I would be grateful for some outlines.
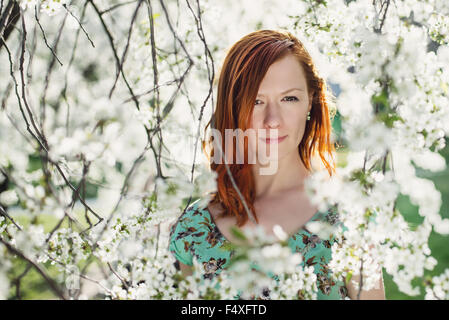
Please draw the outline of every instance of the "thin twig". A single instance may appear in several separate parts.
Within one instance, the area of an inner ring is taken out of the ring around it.
[[[44,279],[49,285],[50,287],[56,295],[60,298],[64,300],[68,299],[62,290],[54,280],[49,277],[41,267],[29,258],[27,257],[20,251],[14,247],[2,238],[0,236],[0,243],[2,243],[12,254],[16,255],[23,260],[24,260],[33,266],[33,267]]]
[[[9,219],[18,229],[22,231],[22,229],[14,220],[6,211],[2,206],[1,204],[0,207],[0,215],[2,215]]]
[[[129,287],[127,283],[113,268],[109,262],[108,261],[107,265],[112,273],[121,281],[123,285],[128,291]]]
[[[362,258],[361,262],[360,275],[360,280],[359,287],[357,295],[357,300],[360,300],[360,297],[363,286],[363,262],[364,262]]]
[[[127,80],[124,72],[122,68],[121,67],[119,58],[114,44],[114,40],[111,33],[104,20],[100,11],[96,5],[95,4],[93,0],[88,0],[88,1],[94,9],[98,16],[105,32],[109,41],[112,52],[115,59],[117,68],[118,68],[122,75],[122,77],[131,95],[133,100],[135,103],[137,109],[140,110],[140,104]],[[110,92],[109,97],[110,98],[111,98],[112,92]]]
[[[55,59],[59,62],[60,65],[63,66],[62,62],[60,60],[57,56],[53,49],[54,48],[51,48],[47,41],[47,36],[46,38],[45,32],[40,22],[38,17],[37,6],[35,6],[35,18],[38,25],[39,26],[42,33],[43,38],[46,45],[50,50]]]
[[[143,1],[144,0],[139,0],[139,1],[133,13],[128,33],[127,40],[122,56],[119,63],[120,65],[118,69],[117,67],[117,70],[114,82],[112,88],[111,88],[109,96],[111,96],[114,90],[120,74],[120,70],[122,70],[125,61],[129,46],[130,40],[132,33],[134,23],[138,13],[140,7]]]
[[[104,10],[99,13],[102,15],[106,13],[108,13],[122,6],[133,3],[137,1],[141,1],[139,0],[131,0],[133,1],[128,1],[123,3],[119,3],[110,7],[110,8]]]
[[[91,44],[94,49],[95,47],[95,46],[93,42],[89,36],[87,32],[82,25],[79,19],[68,9],[66,4],[63,4],[63,6],[67,11],[78,23],[80,27],[84,33]],[[84,7],[85,9],[85,6]]]

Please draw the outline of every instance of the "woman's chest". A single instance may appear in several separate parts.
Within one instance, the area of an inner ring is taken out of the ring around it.
[[[292,236],[305,226],[305,224],[313,218],[317,211],[316,208],[305,201],[301,201],[300,196],[295,198],[293,194],[287,196],[274,198],[260,199],[254,203],[254,207],[258,221],[256,224],[249,219],[240,229],[243,231],[252,230],[258,227],[262,227],[265,233],[270,236],[275,236],[273,229],[276,225],[280,226],[288,238]],[[218,206],[211,205],[208,209],[218,230],[228,241],[237,243],[238,241],[232,231],[232,227],[237,226],[237,218],[230,216],[220,218],[219,214],[223,210]]]

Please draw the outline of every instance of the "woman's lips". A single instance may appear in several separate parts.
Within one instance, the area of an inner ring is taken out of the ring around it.
[[[287,136],[287,135],[276,139],[262,138],[260,139],[263,141],[268,144],[275,143],[279,143],[283,141]]]

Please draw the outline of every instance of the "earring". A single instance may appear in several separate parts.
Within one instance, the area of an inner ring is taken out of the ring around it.
[[[307,120],[310,120],[311,116],[310,118],[310,110],[307,114]]]

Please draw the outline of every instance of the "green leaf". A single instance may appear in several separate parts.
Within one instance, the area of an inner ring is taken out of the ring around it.
[[[372,96],[371,101],[375,108],[377,112],[383,112],[390,109],[389,106],[388,98],[388,94],[386,90],[382,90],[382,91],[380,94]]]
[[[169,114],[172,109],[174,105],[174,102],[173,101],[169,101],[166,105],[163,110],[162,119],[166,119],[164,118]]]
[[[236,248],[237,247],[233,244],[229,242],[224,242],[219,248],[226,251],[230,251]]]
[[[351,279],[353,274],[351,273],[353,272],[348,272],[345,280],[346,284],[347,282],[348,284]]]
[[[446,83],[442,81],[441,82],[441,87],[446,94],[447,94],[449,93],[448,88],[448,87],[447,83]]]
[[[391,128],[393,127],[394,122],[399,121],[404,122],[404,121],[398,114],[394,113],[382,113],[378,114],[378,119],[383,122],[386,126],[386,127]]]
[[[244,234],[241,229],[235,226],[232,226],[231,229],[232,234],[237,238],[244,241],[247,241],[247,237]]]

